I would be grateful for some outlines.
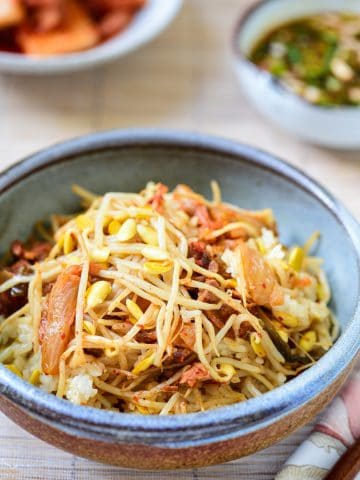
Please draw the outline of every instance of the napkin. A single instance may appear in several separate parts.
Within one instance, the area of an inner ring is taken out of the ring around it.
[[[275,480],[319,480],[323,479],[344,453],[360,436],[360,370],[353,374],[344,388],[325,411],[314,428],[313,432],[287,460],[282,470],[276,475]],[[356,479],[360,478],[359,474]]]

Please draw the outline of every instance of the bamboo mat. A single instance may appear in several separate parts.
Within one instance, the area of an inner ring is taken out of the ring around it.
[[[0,168],[5,168],[27,154],[61,140],[102,129],[137,126],[148,126],[189,129],[225,136],[266,149],[300,167],[326,186],[360,218],[360,198],[359,192],[360,168],[359,154],[327,150],[304,144],[269,124],[254,112],[243,96],[234,74],[230,45],[231,31],[238,16],[253,1],[244,0],[185,0],[184,7],[170,28],[157,39],[137,52],[113,64],[91,71],[76,74],[41,78],[0,76]],[[256,455],[224,465],[200,470],[172,473],[143,473],[118,469],[86,461],[52,448],[24,432],[0,414],[0,479],[78,480],[83,479],[135,479],[140,480],[191,479],[264,480],[271,479],[287,457],[309,432],[310,427],[303,428],[286,440]]]

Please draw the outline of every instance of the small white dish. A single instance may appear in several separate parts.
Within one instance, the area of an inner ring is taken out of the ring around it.
[[[105,42],[96,47],[83,51],[65,55],[60,55],[42,58],[4,52],[0,52],[0,71],[3,72],[27,74],[48,74],[75,71],[92,67],[96,65],[104,63],[125,55],[145,44],[162,32],[176,16],[183,2],[182,0],[148,0],[148,4],[136,15],[128,27],[122,32]]]
[[[235,28],[233,42],[236,70],[244,91],[257,109],[266,117],[281,127],[312,143],[334,148],[345,149],[355,149],[360,148],[360,107],[342,106],[329,108],[311,104],[288,90],[271,74],[259,68],[248,60],[248,56],[255,44],[267,33],[277,26],[298,18],[326,11],[348,11],[360,14],[360,0],[303,0],[299,1],[291,0],[265,0],[257,4],[242,17]]]

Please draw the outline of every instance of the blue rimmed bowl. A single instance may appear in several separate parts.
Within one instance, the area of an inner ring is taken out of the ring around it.
[[[3,252],[14,238],[26,238],[35,221],[52,213],[77,211],[78,201],[69,186],[74,182],[99,193],[111,190],[137,191],[149,180],[160,180],[172,186],[180,182],[187,183],[204,194],[210,194],[209,182],[216,178],[222,187],[224,199],[248,208],[272,207],[279,222],[283,242],[302,242],[316,229],[323,233],[317,253],[324,258],[333,293],[332,307],[340,320],[342,331],[333,348],[308,370],[279,388],[251,400],[201,413],[165,417],[136,415],[103,411],[71,404],[30,385],[0,365],[0,409],[23,428],[42,439],[69,452],[95,460],[128,467],[147,469],[164,469],[203,466],[231,460],[255,452],[279,440],[312,419],[333,397],[347,377],[359,349],[360,328],[359,307],[359,290],[360,228],[348,211],[325,190],[303,173],[271,155],[248,146],[209,136],[158,130],[125,130],[96,134],[60,144],[29,157],[0,175],[0,244]]]
[[[360,149],[360,137],[358,133],[360,122],[360,106],[346,106],[326,107],[309,103],[300,96],[285,88],[279,80],[270,73],[260,68],[248,59],[249,55],[258,41],[275,28],[288,22],[308,16],[329,11],[352,12],[360,14],[360,4],[358,0],[303,0],[299,1],[289,0],[265,0],[257,3],[244,14],[237,23],[233,33],[232,46],[236,72],[244,92],[256,109],[275,124],[307,141],[332,148],[345,149]]]

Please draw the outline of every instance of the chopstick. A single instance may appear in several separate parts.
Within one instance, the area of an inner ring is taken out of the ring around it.
[[[346,451],[338,461],[333,468],[327,475],[324,480],[353,480],[360,471],[360,439],[358,439],[352,447]]]

